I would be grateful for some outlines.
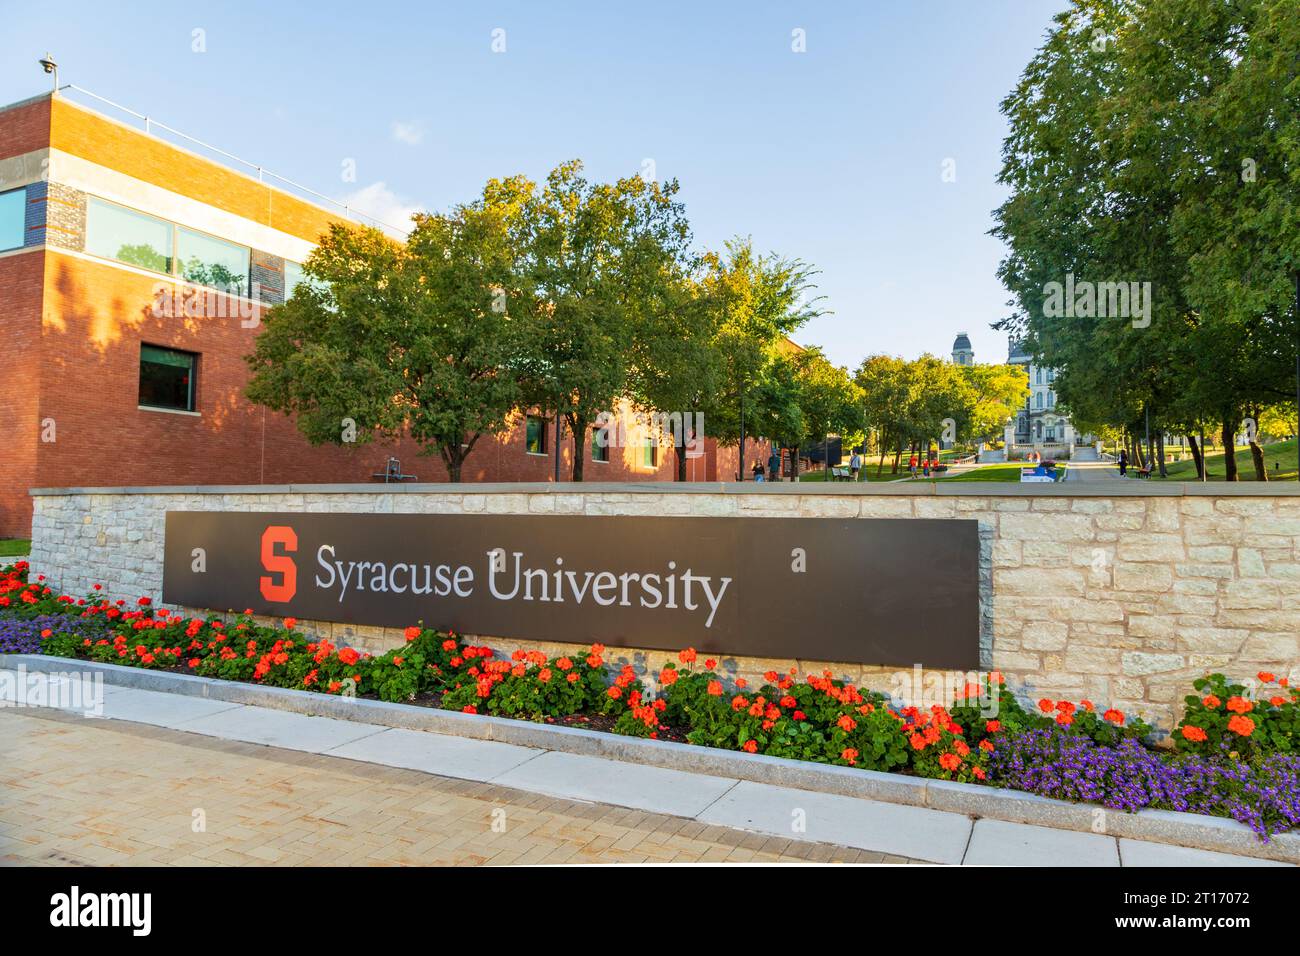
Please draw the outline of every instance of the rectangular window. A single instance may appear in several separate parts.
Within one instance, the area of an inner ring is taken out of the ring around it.
[[[195,411],[195,373],[197,354],[142,344],[140,366],[139,406],[180,411]]]
[[[639,463],[641,467],[654,468],[658,466],[658,447],[657,442],[652,439],[648,439],[638,447]]]
[[[528,415],[526,423],[526,450],[528,454],[543,455],[547,454],[547,421],[540,416]]]
[[[288,301],[292,296],[294,289],[305,279],[302,265],[285,259],[284,268],[284,300]]]
[[[329,283],[306,273],[303,265],[289,260],[285,260],[284,271],[284,300],[288,301],[297,287],[305,286],[325,294],[329,289]]]
[[[91,196],[87,203],[87,214],[85,248],[88,253],[164,274],[172,274],[174,232],[172,224],[156,218]]]
[[[21,188],[0,194],[0,251],[21,248],[25,243],[26,188]]]
[[[609,428],[604,428],[593,429],[591,457],[593,462],[608,462],[610,457],[609,444]]]
[[[213,288],[231,295],[246,296],[249,290],[250,250],[246,247],[181,227],[178,231],[177,253],[181,276],[189,282]]]

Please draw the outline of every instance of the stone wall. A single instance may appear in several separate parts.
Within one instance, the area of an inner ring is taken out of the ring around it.
[[[31,561],[57,588],[78,595],[98,581],[114,596],[160,595],[164,517],[166,510],[633,515],[894,518],[975,518],[981,526],[981,665],[1002,670],[1022,696],[1088,696],[1169,727],[1193,678],[1216,669],[1244,679],[1263,669],[1300,679],[1300,493],[1294,486],[1208,486],[1136,483],[1099,485],[1096,489],[955,483],[856,485],[666,485],[289,486],[36,490]],[[898,669],[810,660],[723,659],[724,671],[755,677],[770,669],[831,670],[838,676],[887,691]],[[336,642],[379,652],[402,641],[398,630],[303,622]],[[666,653],[622,648],[609,656],[657,673]],[[924,607],[898,624],[900,631],[924,626]],[[507,653],[519,644],[493,637],[491,645]]]

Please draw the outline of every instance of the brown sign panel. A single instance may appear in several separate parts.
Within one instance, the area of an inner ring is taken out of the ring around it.
[[[418,623],[471,635],[674,650],[693,645],[702,653],[972,670],[979,664],[979,546],[976,520],[641,517],[167,512],[163,600],[176,605],[398,628]]]

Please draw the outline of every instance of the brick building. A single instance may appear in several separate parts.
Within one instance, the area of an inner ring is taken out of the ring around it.
[[[0,537],[27,535],[32,520],[28,488],[58,486],[359,482],[382,470],[391,454],[422,481],[446,480],[440,459],[419,455],[415,445],[310,446],[289,419],[244,399],[245,366],[262,309],[282,302],[298,280],[313,243],[339,217],[329,209],[50,93],[0,108],[0,350],[5,362],[0,387]],[[512,430],[497,440],[482,439],[465,465],[468,481],[549,481],[555,474],[554,425],[521,411]],[[675,474],[674,452],[655,446],[650,427],[632,418],[624,405],[621,431],[632,443],[601,450],[587,435],[578,443],[588,481],[671,481]],[[687,467],[690,480],[728,480],[737,473],[737,452],[706,439]],[[575,443],[567,433],[560,443],[560,475],[568,476]],[[750,444],[745,459],[767,458],[768,446]],[[190,307],[159,310],[160,295]]]

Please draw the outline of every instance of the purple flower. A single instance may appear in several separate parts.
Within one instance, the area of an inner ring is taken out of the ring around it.
[[[999,741],[990,761],[993,781],[1005,787],[1059,799],[1097,803],[1110,808],[1128,811],[1152,808],[1228,817],[1248,825],[1263,837],[1300,826],[1300,755],[1273,754],[1245,763],[1223,757],[1181,755],[1153,750],[1130,738],[1112,748],[1096,743],[1088,737],[1051,730],[1036,730],[1008,736]]]
[[[28,618],[22,618],[0,614],[0,654],[41,654],[41,632],[48,629],[60,634],[72,634],[95,640],[105,637],[109,631],[106,620],[101,616],[86,618],[68,614],[41,615]]]

